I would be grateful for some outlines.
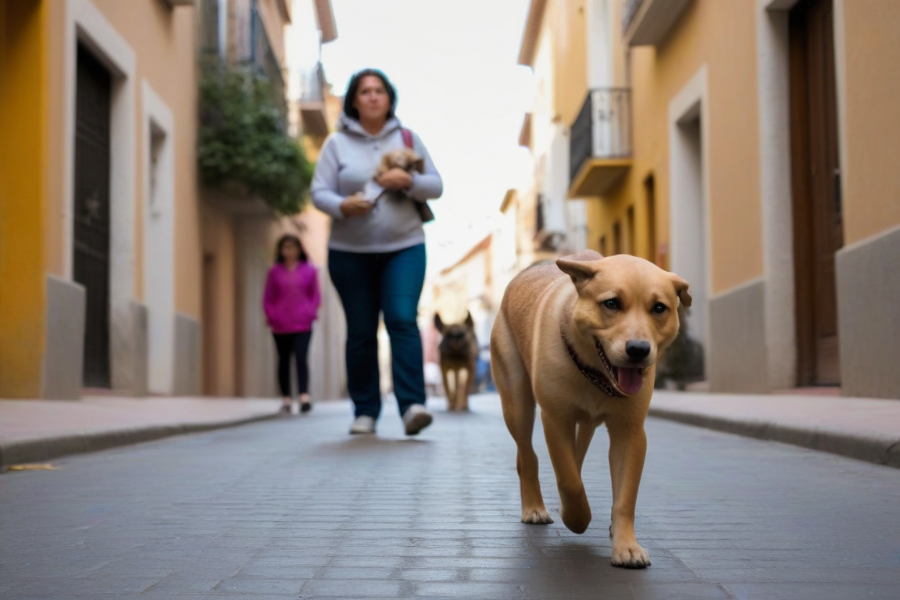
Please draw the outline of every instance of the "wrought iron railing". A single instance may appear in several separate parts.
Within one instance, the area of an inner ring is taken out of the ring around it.
[[[252,0],[249,13],[236,13],[232,15],[233,23],[233,39],[229,45],[231,58],[239,64],[248,67],[267,80],[270,87],[272,100],[287,122],[287,112],[286,87],[284,70],[273,48],[258,7],[258,0]]]
[[[581,110],[571,128],[570,145],[570,183],[574,181],[583,164],[591,158],[613,159],[618,158],[629,158],[632,152],[631,141],[631,96],[629,88],[604,88],[589,91]]]
[[[301,72],[300,76],[301,82],[300,103],[323,103],[325,98],[326,81],[323,67],[320,61],[314,67],[306,71]]]
[[[645,0],[623,0],[622,23],[622,27],[623,35],[627,32],[629,28],[640,9],[644,1]]]
[[[200,47],[203,54],[215,55],[221,53],[220,24],[220,5],[219,0],[203,0],[201,4],[199,17],[200,23]]]

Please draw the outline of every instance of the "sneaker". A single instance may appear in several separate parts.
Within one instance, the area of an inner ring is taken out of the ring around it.
[[[299,399],[299,413],[307,413],[312,409],[312,405],[310,397],[308,394],[302,394]]]
[[[403,420],[405,427],[405,431],[407,435],[417,435],[423,429],[427,427],[432,423],[433,417],[431,413],[421,404],[412,404],[403,415]]]
[[[350,434],[375,434],[375,420],[372,416],[362,415],[357,417],[356,417],[349,431]]]

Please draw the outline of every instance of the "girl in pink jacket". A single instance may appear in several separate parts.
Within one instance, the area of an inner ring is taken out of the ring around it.
[[[268,324],[273,333],[279,358],[277,374],[283,401],[281,412],[290,414],[292,402],[290,384],[290,365],[291,355],[295,357],[298,385],[299,412],[308,412],[312,407],[308,390],[308,374],[307,353],[312,330],[312,323],[316,319],[320,298],[317,270],[309,261],[300,239],[293,235],[285,235],[277,241],[276,262],[269,271],[264,294],[263,305]]]

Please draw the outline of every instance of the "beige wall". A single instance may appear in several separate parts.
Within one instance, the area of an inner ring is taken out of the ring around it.
[[[711,243],[712,293],[720,292],[762,275],[762,244],[758,144],[758,118],[756,85],[755,32],[749,24],[755,23],[755,4],[752,0],[728,1],[698,0],[690,4],[661,48],[639,47],[630,49],[630,79],[632,91],[634,164],[620,187],[607,197],[589,202],[589,220],[600,223],[599,232],[606,235],[611,250],[613,224],[619,220],[625,237],[627,208],[634,203],[636,237],[633,247],[638,255],[652,260],[656,252],[649,247],[644,182],[649,175],[654,175],[656,194],[656,238],[658,246],[667,245],[669,238],[669,104],[705,64],[708,74],[707,123],[703,123],[709,146],[707,150]],[[621,37],[615,36],[614,56],[626,56]],[[592,248],[598,249],[599,241],[596,236],[589,241]],[[621,22],[618,7],[613,23]]]
[[[848,245],[900,224],[900,106],[900,77],[896,74],[900,60],[900,33],[900,3],[895,0],[836,0],[838,19],[843,12],[843,33],[838,22],[836,27],[837,47],[839,98],[841,102],[841,134],[844,144],[844,152],[841,157],[843,182],[844,242]]]
[[[212,295],[205,299],[204,316],[204,394],[220,396],[233,396],[237,394],[236,331],[236,298],[235,289],[236,281],[235,236],[233,219],[228,215],[204,205],[202,209],[203,233],[202,240],[204,259],[204,292]]]
[[[144,136],[141,82],[146,80],[170,109],[174,118],[175,210],[175,310],[200,319],[200,290],[201,272],[196,170],[196,152],[195,17],[194,8],[170,9],[165,2],[145,0],[93,0],[93,4],[134,51],[136,59],[134,108],[136,159],[134,183],[136,200],[134,240],[136,269],[134,285],[138,299],[142,298],[144,175]],[[66,0],[48,0],[51,7],[49,69],[49,166],[47,220],[45,232],[46,271],[53,274],[64,275],[66,254],[72,252],[65,244],[63,213],[65,198],[64,165],[69,149],[64,126],[67,106],[75,100],[65,95],[65,67],[68,54],[76,49],[65,47]]]

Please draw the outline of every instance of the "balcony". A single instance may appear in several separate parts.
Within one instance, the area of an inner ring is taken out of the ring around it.
[[[301,119],[303,132],[308,135],[323,137],[328,135],[329,129],[326,108],[326,89],[327,85],[322,64],[318,63],[308,71],[301,73],[301,93],[299,102]]]
[[[633,46],[648,45],[659,46],[665,38],[691,0],[624,0],[622,20],[623,36],[627,45]]]
[[[599,197],[608,192],[632,166],[631,127],[631,103],[630,88],[603,88],[590,91],[579,114],[571,128],[570,145],[570,186],[568,192],[569,198]]]

